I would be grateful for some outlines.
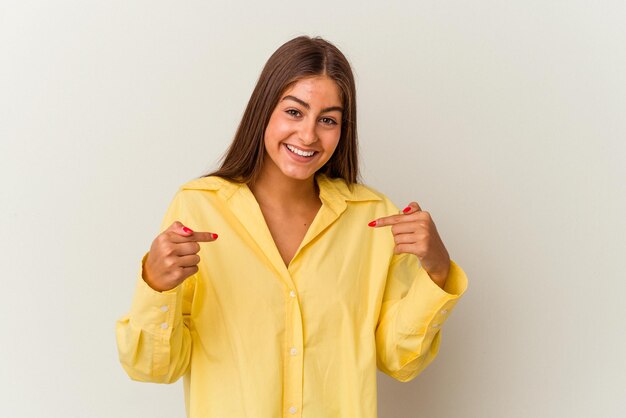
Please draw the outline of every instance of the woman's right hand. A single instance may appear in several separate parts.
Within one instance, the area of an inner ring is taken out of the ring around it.
[[[145,282],[153,289],[161,292],[173,289],[190,276],[197,272],[200,259],[198,253],[200,249],[199,242],[208,242],[217,240],[217,234],[206,232],[194,232],[176,220],[173,224],[156,237],[152,243],[150,250],[143,267],[142,276]]]

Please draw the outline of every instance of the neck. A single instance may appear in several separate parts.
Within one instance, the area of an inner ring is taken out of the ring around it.
[[[307,206],[314,202],[319,202],[319,196],[313,175],[311,178],[303,180],[293,179],[285,177],[283,173],[275,173],[264,171],[259,176],[257,180],[249,184],[249,187],[259,204],[266,207],[285,208],[290,208],[298,207],[303,205]]]

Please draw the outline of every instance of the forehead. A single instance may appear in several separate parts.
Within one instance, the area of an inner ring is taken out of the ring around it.
[[[317,105],[321,107],[338,106],[342,106],[341,94],[341,90],[335,81],[326,76],[316,76],[303,78],[290,85],[281,95],[281,101],[285,96],[292,95],[308,103],[312,106]]]

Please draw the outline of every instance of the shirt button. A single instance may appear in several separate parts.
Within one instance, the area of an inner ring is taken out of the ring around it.
[[[440,324],[436,323],[431,326],[434,328],[439,328],[440,326]]]
[[[167,305],[163,305],[165,306],[161,306],[160,309],[163,312],[167,312],[169,309]]]
[[[297,353],[297,349],[294,347],[293,346],[290,350],[290,354],[293,356],[295,356]]]
[[[296,292],[293,290],[290,291],[290,296],[293,298],[297,297],[296,296]]]
[[[293,406],[289,408],[289,412],[292,414],[295,414],[297,411],[296,407]]]
[[[165,322],[161,324],[160,327],[165,330],[166,329],[168,328],[168,324]]]
[[[447,309],[443,309],[442,311],[441,309],[441,314],[445,314],[444,315],[448,313],[448,310]]]

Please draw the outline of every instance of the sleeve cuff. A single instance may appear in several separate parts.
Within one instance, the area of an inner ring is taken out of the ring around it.
[[[180,286],[164,292],[159,292],[151,288],[144,280],[142,276],[142,271],[144,263],[148,253],[146,253],[141,260],[139,271],[137,275],[137,284],[131,307],[129,317],[132,322],[143,330],[156,334],[164,334],[169,335],[171,329],[173,328],[177,310],[181,310],[182,292]]]
[[[445,284],[443,289],[446,293],[450,295],[459,297],[463,295],[467,288],[468,282],[466,275],[462,269],[453,261],[451,259],[449,273]]]
[[[410,333],[418,333],[423,334],[436,333],[444,324],[459,299],[467,289],[468,280],[463,270],[451,260],[450,270],[444,289],[440,288],[420,265],[415,281],[407,295],[407,299],[403,306],[403,311],[401,315]]]

